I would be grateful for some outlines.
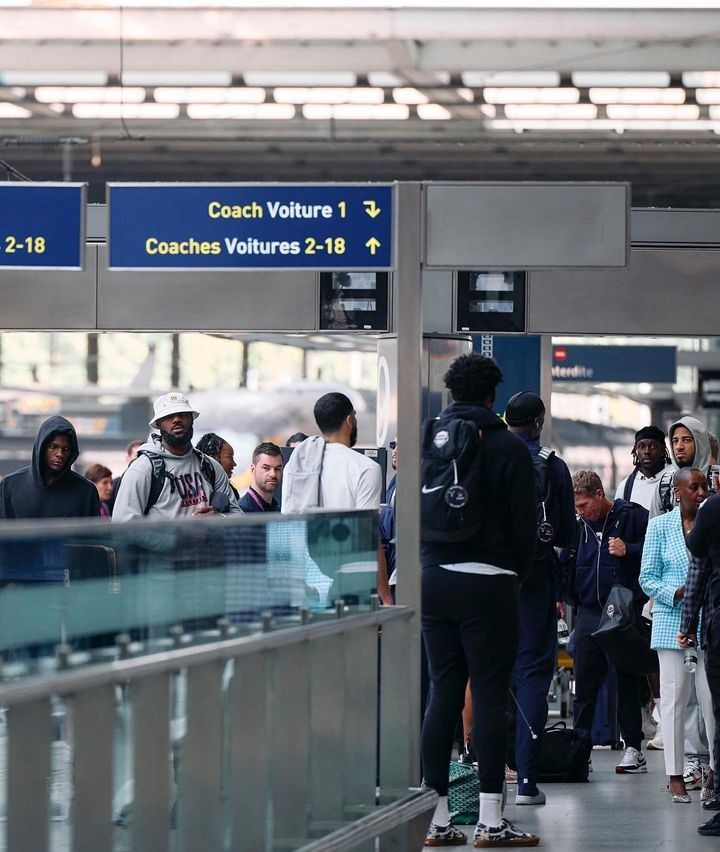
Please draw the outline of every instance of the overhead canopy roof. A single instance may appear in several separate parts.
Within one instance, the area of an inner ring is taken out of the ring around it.
[[[21,0],[0,6],[0,136],[3,158],[35,180],[69,176],[92,181],[96,201],[106,180],[175,180],[604,179],[631,179],[635,205],[711,206],[720,203],[720,183],[715,166],[720,119],[720,2],[590,2],[455,2],[243,3],[131,3],[123,7],[104,2],[35,4]]]

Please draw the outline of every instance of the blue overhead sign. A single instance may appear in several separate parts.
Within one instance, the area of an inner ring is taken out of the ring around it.
[[[295,269],[389,269],[392,265],[392,188],[388,185],[159,184],[108,184],[109,231],[109,265],[111,269],[257,269],[274,268]]]
[[[0,268],[27,269],[82,269],[85,249],[85,184],[53,183],[18,183],[0,182]]]
[[[608,383],[676,383],[676,348],[668,346],[619,346],[553,345],[552,380],[575,382]]]

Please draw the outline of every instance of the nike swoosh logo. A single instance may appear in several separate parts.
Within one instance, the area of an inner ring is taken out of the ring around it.
[[[445,487],[443,486],[439,486],[431,488],[427,488],[424,484],[421,490],[423,494],[429,494],[442,489]]]

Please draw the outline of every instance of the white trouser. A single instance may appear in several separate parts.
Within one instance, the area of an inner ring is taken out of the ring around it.
[[[665,765],[667,775],[683,775],[684,760],[685,718],[691,682],[694,677],[698,701],[704,717],[710,748],[710,764],[714,769],[714,757],[712,749],[714,738],[714,718],[712,710],[712,701],[704,665],[704,653],[699,649],[697,669],[695,675],[688,673],[683,664],[684,651],[677,649],[658,649],[660,668],[660,711],[662,722]]]

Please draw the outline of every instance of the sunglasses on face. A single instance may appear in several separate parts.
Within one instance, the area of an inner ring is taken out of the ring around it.
[[[390,450],[395,450],[397,447],[397,442],[395,441],[391,441],[390,443],[389,441],[389,446]]]

